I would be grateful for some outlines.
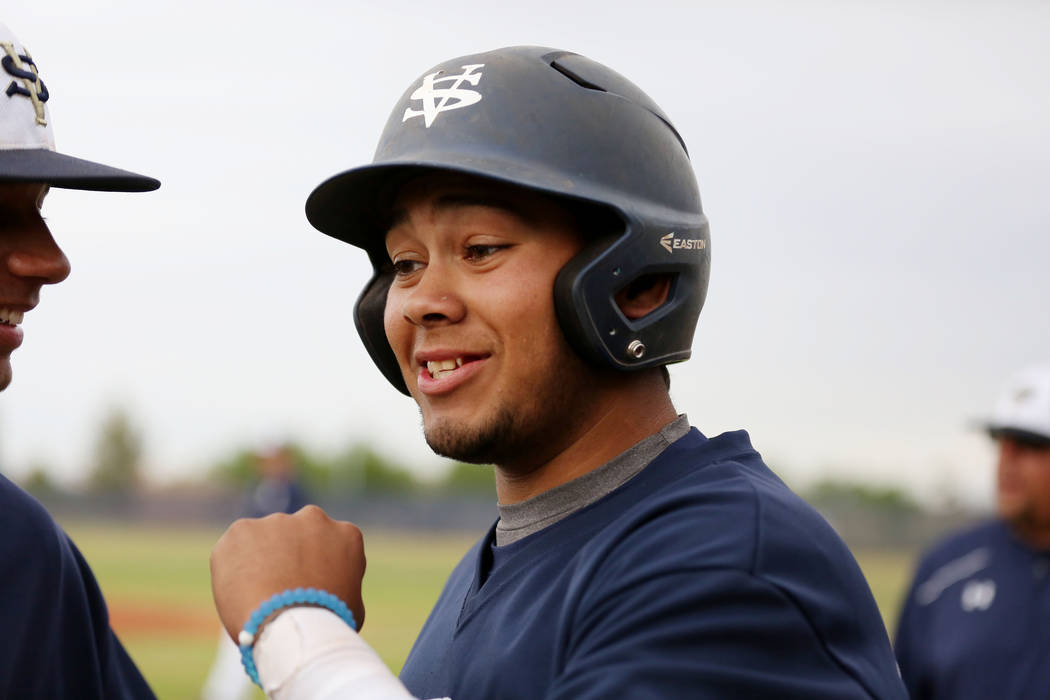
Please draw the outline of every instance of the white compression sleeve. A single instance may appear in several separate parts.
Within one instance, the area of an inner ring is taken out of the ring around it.
[[[254,648],[254,659],[264,691],[274,700],[415,700],[369,645],[340,618],[327,609],[312,607],[293,607],[282,612],[265,626]]]

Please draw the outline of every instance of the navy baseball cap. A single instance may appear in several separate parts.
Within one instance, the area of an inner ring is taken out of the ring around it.
[[[37,182],[60,188],[105,191],[138,192],[156,190],[161,184],[156,179],[57,152],[47,103],[50,95],[29,52],[5,25],[0,22],[0,182]]]

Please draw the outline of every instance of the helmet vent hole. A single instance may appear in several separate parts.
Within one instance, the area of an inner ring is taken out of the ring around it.
[[[622,313],[628,320],[635,321],[643,318],[657,311],[672,297],[678,273],[672,272],[645,273],[628,282],[615,292],[613,299],[615,303]]]
[[[577,84],[585,88],[603,92],[608,92],[605,88],[587,80],[567,68],[559,62],[555,61],[551,63],[551,67]]]

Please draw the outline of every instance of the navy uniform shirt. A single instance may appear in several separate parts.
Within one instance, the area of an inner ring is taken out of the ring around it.
[[[88,565],[71,541],[38,502],[0,475],[0,698],[61,700],[66,698],[82,700],[155,697],[111,630],[105,603]]]
[[[400,678],[416,697],[584,700],[594,698],[905,698],[889,639],[869,589],[852,555],[826,522],[791,492],[763,463],[742,431],[707,440],[695,429],[669,447],[635,477],[605,497],[541,531],[494,550],[491,530],[456,567],[407,659]]]
[[[913,699],[951,698],[955,700],[979,699],[1050,698],[1050,552],[1032,550],[1011,534],[1004,522],[995,521],[949,538],[932,549],[921,561],[901,615],[896,638],[896,651],[901,672]]]

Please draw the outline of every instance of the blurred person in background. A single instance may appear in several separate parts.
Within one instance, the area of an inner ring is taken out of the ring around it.
[[[1050,698],[1050,363],[1025,369],[1010,379],[997,402],[986,430],[998,449],[997,518],[942,541],[921,558],[900,618],[895,643],[899,667],[913,700]]]
[[[153,698],[153,694],[110,627],[106,605],[91,570],[71,540],[38,502],[0,475],[0,649],[0,698]],[[40,211],[50,188],[135,192],[155,190],[161,183],[151,178],[56,153],[48,104],[50,93],[30,52],[0,23],[0,391],[12,382],[12,353],[23,343],[22,317],[38,304],[41,287],[63,281],[70,272],[69,262],[52,237]]]
[[[452,572],[397,679],[353,628],[365,615],[360,589],[365,563],[360,530],[314,509],[234,523],[212,551],[212,583],[217,609],[229,633],[240,641],[246,667],[273,698],[522,698],[681,698],[685,697],[904,698],[888,636],[861,570],[830,526],[769,470],[743,430],[705,437],[671,403],[667,364],[687,359],[707,288],[710,260],[708,227],[686,146],[666,115],[641,89],[607,67],[570,51],[517,46],[446,61],[425,72],[403,95],[391,113],[372,164],[337,174],[317,187],[307,201],[307,216],[316,228],[366,251],[374,271],[353,311],[357,327],[374,362],[395,388],[416,401],[429,447],[457,460],[494,465],[499,518]]]
[[[290,444],[282,443],[258,452],[255,457],[255,464],[259,479],[249,488],[241,517],[256,518],[276,513],[294,513],[309,503],[307,495],[299,482],[295,454]],[[220,628],[215,659],[204,683],[201,694],[202,700],[243,700],[252,696],[253,684],[243,670],[239,649],[224,629]]]
[[[308,504],[309,500],[299,481],[295,454],[290,444],[282,443],[262,451],[257,456],[256,464],[259,479],[250,492],[248,500],[243,510],[243,517],[261,517],[274,513],[293,513]]]

